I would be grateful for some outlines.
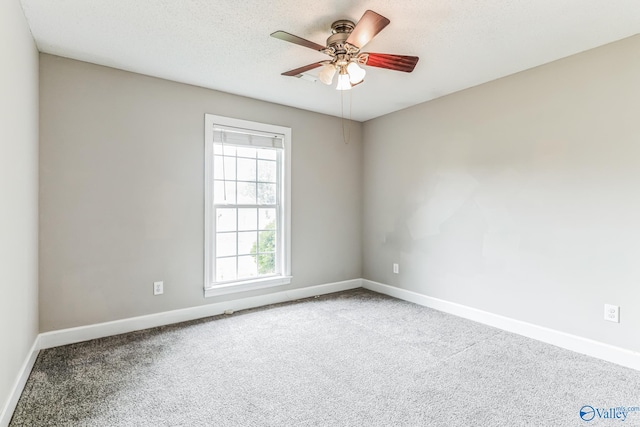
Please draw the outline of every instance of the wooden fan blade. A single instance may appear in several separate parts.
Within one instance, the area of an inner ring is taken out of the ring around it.
[[[408,72],[412,72],[420,58],[414,56],[394,55],[390,54],[368,53],[362,53],[363,58],[366,54],[367,60],[362,64],[369,66],[389,69],[399,71]]]
[[[311,64],[299,68],[282,73],[282,75],[287,76],[293,76],[295,77],[300,75],[305,72],[310,70],[321,66],[325,64],[325,62],[319,62]]]
[[[273,33],[270,36],[278,39],[310,48],[314,50],[320,51],[326,48],[325,46],[318,44],[286,32],[282,31],[277,31]]]
[[[347,38],[346,42],[361,49],[365,45],[383,29],[390,23],[390,20],[370,10],[367,10],[358,22],[348,38]]]

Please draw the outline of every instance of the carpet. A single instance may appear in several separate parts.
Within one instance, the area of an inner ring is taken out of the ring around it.
[[[69,345],[41,351],[9,426],[465,426],[640,426],[640,372],[569,351],[414,304],[361,289],[348,291]]]

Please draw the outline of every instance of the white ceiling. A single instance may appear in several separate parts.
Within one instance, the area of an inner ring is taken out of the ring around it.
[[[329,58],[313,50],[272,38],[268,35],[277,30],[283,30],[324,45],[332,22],[338,19],[358,20],[368,8],[390,19],[391,23],[362,51],[420,56],[420,61],[412,74],[368,67],[366,81],[351,91],[353,120],[363,121],[630,36],[640,33],[640,0],[370,0],[276,0],[270,1],[238,0],[21,0],[39,51],[337,116],[341,116],[341,92],[320,83],[279,75],[284,71]],[[349,92],[344,99],[348,117]]]

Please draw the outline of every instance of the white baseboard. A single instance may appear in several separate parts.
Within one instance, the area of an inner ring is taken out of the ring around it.
[[[40,347],[39,342],[39,336],[37,336],[21,368],[18,376],[7,401],[2,409],[0,413],[0,427],[7,427],[9,424],[20,397],[23,391],[29,376],[31,372],[39,352]]]
[[[345,281],[295,289],[258,296],[241,298],[233,300],[171,311],[107,322],[43,333],[40,334],[40,348],[44,349],[115,335],[187,321],[223,314],[227,310],[236,311],[326,294],[361,287],[361,279],[354,279]]]
[[[362,278],[362,287],[370,290],[441,311],[527,337],[573,351],[637,370],[640,370],[640,353],[589,339],[514,319],[484,311],[467,306],[435,298],[414,292],[368,280]]]

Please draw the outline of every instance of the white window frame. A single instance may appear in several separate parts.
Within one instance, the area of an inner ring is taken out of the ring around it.
[[[204,198],[205,202],[204,215],[205,244],[204,249],[204,291],[205,297],[211,297],[228,294],[285,285],[291,283],[291,135],[291,128],[209,114],[205,114],[205,168]],[[280,254],[282,261],[282,271],[280,275],[221,283],[215,282],[215,261],[213,257],[215,250],[216,225],[214,215],[213,181],[214,171],[214,125],[237,128],[262,133],[271,133],[283,136],[283,144],[281,168],[280,173],[282,177],[282,196],[279,223],[281,225]]]

